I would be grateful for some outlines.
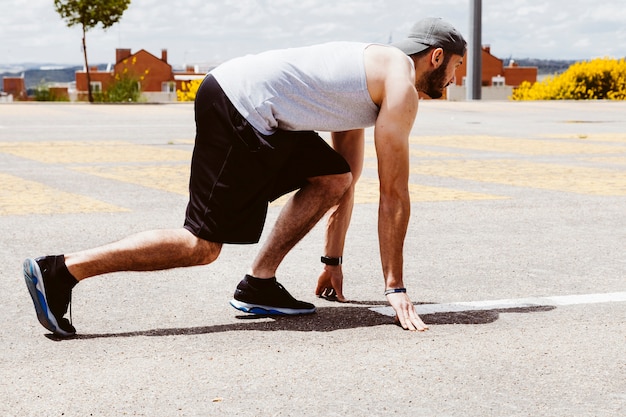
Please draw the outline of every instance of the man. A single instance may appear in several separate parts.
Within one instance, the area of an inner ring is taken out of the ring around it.
[[[347,301],[342,292],[343,285],[342,258],[346,234],[351,218],[354,199],[354,190],[362,169],[364,153],[364,131],[360,129],[346,132],[332,132],[333,148],[349,162],[353,179],[351,186],[338,203],[331,209],[326,232],[325,255],[320,258],[324,265],[317,284],[316,293],[319,297],[341,302]],[[453,55],[464,56],[466,49],[466,44],[463,38],[453,27],[439,19],[430,18],[419,21],[414,25],[408,38],[393,44],[412,58],[416,71],[416,89],[434,99],[441,98],[444,88],[456,79],[450,77],[448,62]],[[420,78],[420,73],[431,64],[436,63],[439,54],[438,47],[443,50],[444,62],[427,76]],[[455,70],[463,61],[457,59],[453,66]],[[377,146],[377,153],[380,164],[380,157]]]
[[[307,314],[315,312],[315,305],[294,299],[275,277],[275,272],[285,256],[331,208],[339,203],[331,218],[328,260],[340,255],[352,205],[353,185],[361,170],[363,154],[363,128],[374,125],[380,184],[379,237],[386,296],[404,330],[426,330],[404,288],[402,250],[408,222],[410,206],[408,191],[408,137],[416,116],[419,91],[437,98],[454,78],[454,72],[465,52],[466,42],[454,28],[440,19],[427,19],[417,23],[407,39],[393,46],[346,42],[337,42],[307,47],[273,51],[231,60],[210,71],[199,89],[195,103],[196,141],[191,162],[190,197],[183,228],[143,232],[104,246],[74,253],[24,260],[25,279],[41,325],[60,337],[74,336],[76,330],[65,317],[73,288],[82,279],[119,271],[146,271],[209,264],[217,258],[224,243],[258,243],[264,225],[268,202],[293,190],[298,190],[283,208],[270,234],[253,262],[249,272],[238,285],[231,303],[236,309],[255,314]],[[315,130],[332,132],[337,153],[316,134]],[[320,278],[321,287],[334,288],[341,296],[341,283],[331,276],[327,281]]]

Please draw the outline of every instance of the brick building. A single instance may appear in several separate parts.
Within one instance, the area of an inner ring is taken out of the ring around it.
[[[23,75],[14,77],[6,76],[3,77],[3,92],[12,97],[11,100],[27,100],[27,93],[25,85],[25,80]]]
[[[487,100],[492,99],[499,99],[506,100],[512,93],[513,89],[517,87],[524,81],[528,81],[532,83],[537,81],[538,67],[520,67],[512,61],[505,67],[503,60],[491,55],[490,46],[482,46],[482,98]],[[461,66],[457,69],[456,76],[456,85],[448,87],[447,96],[449,100],[463,100],[465,96],[465,79],[467,72],[467,54]]]
[[[520,67],[513,62],[506,66],[502,60],[492,55],[490,51],[490,46],[482,46],[482,86],[496,86],[500,84],[504,81],[504,85],[513,87],[517,87],[524,81],[528,81],[532,83],[536,82],[538,70],[537,67]],[[467,56],[457,71],[456,76],[457,78],[456,85],[464,85],[464,78],[467,73]]]
[[[116,58],[113,67],[101,72],[96,68],[89,69],[92,88],[92,92],[104,92],[117,80],[123,77],[130,77],[137,80],[142,96],[149,102],[159,102],[176,101],[176,90],[181,88],[182,81],[201,77],[205,75],[194,72],[192,68],[182,72],[174,72],[167,59],[167,50],[163,49],[160,58],[142,49],[133,54],[130,49],[116,49]],[[76,71],[76,87],[78,100],[87,100],[87,76],[86,71]]]

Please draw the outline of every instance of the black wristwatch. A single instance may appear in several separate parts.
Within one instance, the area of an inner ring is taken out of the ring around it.
[[[336,266],[341,265],[342,263],[342,257],[335,258],[335,257],[322,256],[321,258],[321,262],[327,265]]]

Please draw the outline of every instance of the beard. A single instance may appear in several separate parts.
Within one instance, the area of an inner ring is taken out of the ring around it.
[[[426,94],[433,99],[438,99],[442,97],[444,89],[447,87],[448,83],[446,79],[446,70],[448,65],[449,57],[445,57],[443,64],[434,70],[424,79],[422,79],[420,84],[416,86],[418,90]]]

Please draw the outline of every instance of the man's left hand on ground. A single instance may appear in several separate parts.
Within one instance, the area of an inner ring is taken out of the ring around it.
[[[402,327],[403,329],[413,331],[426,331],[428,328],[416,313],[414,306],[406,293],[392,293],[387,295],[388,300],[396,313],[396,319]]]

